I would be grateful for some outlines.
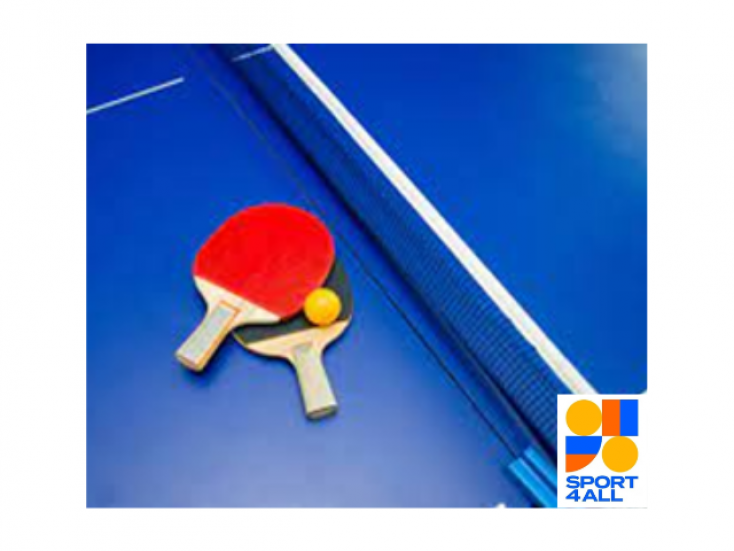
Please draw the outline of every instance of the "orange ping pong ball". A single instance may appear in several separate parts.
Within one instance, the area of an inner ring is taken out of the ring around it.
[[[304,308],[305,314],[308,320],[315,325],[320,326],[327,326],[335,322],[338,318],[341,312],[342,305],[339,297],[333,290],[326,288],[319,288],[310,293],[305,302]]]

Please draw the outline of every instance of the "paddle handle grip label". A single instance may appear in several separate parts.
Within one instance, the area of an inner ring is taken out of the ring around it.
[[[239,311],[228,305],[220,302],[210,309],[204,319],[198,327],[176,352],[177,359],[185,366],[194,371],[202,371],[205,367],[218,347],[231,329],[233,322]]]
[[[293,351],[293,362],[298,378],[306,413],[309,419],[316,420],[330,415],[336,412],[338,406],[322,361],[321,352],[308,343],[297,347]]]

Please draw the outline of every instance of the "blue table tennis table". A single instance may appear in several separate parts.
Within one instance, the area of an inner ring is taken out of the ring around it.
[[[567,392],[640,393],[647,388],[647,239],[646,50],[644,46],[244,45],[217,46],[149,45],[90,45],[87,49],[87,317],[87,503],[89,507],[265,507],[269,506],[524,507],[538,504],[538,495],[519,481],[509,425],[523,424],[549,458],[554,453],[541,421],[552,414],[513,407],[515,393],[491,365],[489,381],[468,366],[459,342],[441,320],[455,314],[425,300],[390,247],[390,228],[383,231],[371,210],[345,201],[345,195],[362,184],[358,177],[338,188],[330,184],[348,163],[337,149],[322,157],[333,136],[316,133],[321,118],[361,146],[382,169],[375,177],[404,184],[411,217],[439,216],[425,227],[445,243],[458,280],[491,281],[486,301],[504,303],[501,309],[550,366],[548,372]],[[204,312],[190,275],[195,250],[223,220],[244,207],[266,202],[287,202],[315,212],[329,225],[354,289],[356,315],[347,333],[329,348],[324,359],[341,408],[336,416],[313,423],[303,415],[295,377],[288,364],[253,356],[229,338],[202,377],[193,375],[176,363],[174,352]],[[328,110],[307,124],[287,110],[300,100]],[[270,70],[292,73],[288,96],[275,90]],[[426,266],[430,285],[441,281],[441,264]],[[522,375],[519,393],[532,386],[534,375]],[[438,290],[437,300],[450,300],[453,289]]]

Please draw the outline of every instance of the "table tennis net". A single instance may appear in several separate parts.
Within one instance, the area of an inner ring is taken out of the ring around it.
[[[229,61],[236,51],[241,58],[251,52],[260,52],[243,62],[232,63],[232,67],[281,125],[297,146],[323,176],[327,183],[371,236],[446,332],[472,360],[471,364],[494,382],[550,450],[556,448],[556,395],[569,392],[532,345],[528,342],[393,184],[321,101],[276,51],[263,50],[261,46],[245,47],[230,45],[219,49]]]

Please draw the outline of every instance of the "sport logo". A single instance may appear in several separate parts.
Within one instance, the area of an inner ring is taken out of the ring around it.
[[[638,400],[619,400],[603,399],[601,411],[595,403],[588,400],[580,400],[571,405],[566,414],[566,424],[576,436],[566,436],[566,472],[578,471],[590,464],[600,451],[603,436],[613,437],[605,442],[602,457],[604,464],[611,470],[617,472],[627,472],[636,464],[638,457],[638,448],[630,436],[638,436]],[[601,436],[593,436],[601,425],[602,431]]]
[[[644,397],[594,395],[590,396],[559,396],[558,409],[558,461],[561,484],[558,485],[558,507],[637,507],[645,505],[644,481],[641,477],[640,454],[640,404]]]

